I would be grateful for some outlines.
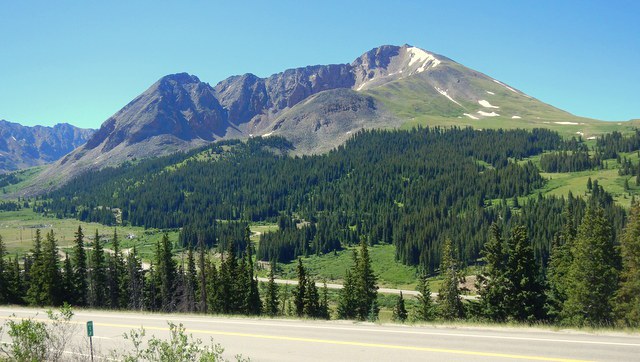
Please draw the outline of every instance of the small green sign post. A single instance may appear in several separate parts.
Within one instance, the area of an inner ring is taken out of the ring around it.
[[[87,325],[86,323],[87,329],[87,334],[90,340],[90,347],[91,361],[93,362],[93,355],[92,338],[94,334],[93,321],[87,321]]]

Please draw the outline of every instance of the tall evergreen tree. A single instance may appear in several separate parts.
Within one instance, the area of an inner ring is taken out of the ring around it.
[[[144,277],[144,271],[142,266],[142,262],[139,257],[137,252],[137,248],[134,246],[126,257],[127,277],[127,290],[128,298],[127,308],[134,310],[142,310],[144,307],[144,292],[145,288]]]
[[[197,274],[194,257],[193,250],[190,246],[188,250],[187,262],[187,266],[184,272],[184,281],[182,301],[182,306],[181,310],[192,313],[196,310],[196,296],[197,278]]]
[[[461,293],[459,285],[464,278],[460,272],[458,262],[454,255],[455,253],[451,240],[446,238],[442,248],[442,254],[440,267],[440,271],[444,278],[439,290],[438,299],[438,303],[439,313],[442,318],[446,320],[452,320],[464,317],[464,306],[462,302]]]
[[[160,244],[159,253],[158,253],[156,262],[159,274],[161,307],[163,311],[169,312],[176,310],[176,297],[175,292],[177,276],[177,267],[173,257],[172,246],[167,233],[165,233]]]
[[[306,291],[307,283],[306,271],[302,263],[302,259],[298,257],[297,273],[298,283],[293,292],[294,298],[295,312],[298,317],[302,317],[304,315],[305,295]]]
[[[112,241],[112,247],[113,253],[109,259],[108,268],[109,300],[109,306],[113,309],[117,309],[127,305],[126,280],[126,269],[123,255],[120,246],[120,242],[115,228]]]
[[[406,309],[402,291],[401,291],[393,310],[393,315],[392,317],[394,321],[398,321],[403,323],[406,321],[408,314]]]
[[[29,287],[27,291],[26,300],[31,305],[44,305],[46,302],[46,292],[44,286],[44,273],[41,230],[40,229],[36,229],[36,233],[34,241],[34,246],[31,252],[31,257],[24,262],[26,266],[25,271],[28,271],[28,283]]]
[[[239,268],[236,256],[234,242],[228,241],[228,250],[221,263],[219,277],[219,288],[217,297],[219,301],[219,307],[218,311],[224,313],[236,313],[239,309],[241,296],[237,289],[237,277],[239,274]]]
[[[107,268],[104,251],[103,243],[97,229],[96,230],[93,243],[93,247],[90,259],[89,286],[89,306],[96,308],[100,308],[106,306],[107,286]]]
[[[8,277],[7,266],[5,262],[5,256],[7,253],[6,248],[1,235],[0,236],[0,304],[6,304],[11,298],[8,293],[9,293],[9,282]]]
[[[69,257],[68,253],[65,253],[65,258],[63,263],[62,286],[62,302],[72,303],[76,300],[77,296],[75,295],[74,276],[73,267],[71,262],[71,258]]]
[[[271,316],[275,316],[279,314],[279,306],[278,287],[275,281],[275,276],[274,272],[276,265],[275,261],[276,260],[272,261],[270,270],[269,274],[269,278],[266,289],[265,304],[265,311],[267,315]]]
[[[613,239],[613,231],[610,223],[604,215],[603,209],[597,206],[590,206],[587,211],[578,230],[575,242],[572,249],[573,261],[568,274],[569,287],[567,291],[567,296],[562,313],[564,321],[572,324],[585,325],[610,325],[613,321],[613,312],[612,297],[615,293],[618,280],[618,272],[616,268],[618,257]],[[594,190],[596,189],[594,181]]]
[[[316,318],[320,317],[320,304],[319,293],[317,288],[315,284],[315,280],[311,277],[307,277],[304,298],[304,315],[311,318]]]
[[[63,292],[61,282],[61,274],[57,242],[53,230],[52,230],[47,234],[42,251],[43,281],[43,286],[45,294],[43,301],[43,305],[49,305],[56,306],[62,303]]]
[[[507,261],[501,229],[497,224],[493,223],[490,228],[490,236],[489,240],[485,245],[482,253],[485,263],[481,273],[477,278],[478,293],[480,297],[478,302],[479,312],[482,316],[491,320],[500,322],[506,320],[507,316],[507,307],[506,303],[509,282],[506,275]]]
[[[323,282],[322,295],[320,303],[320,309],[317,317],[328,320],[330,319],[329,303],[328,290],[326,280]]]
[[[198,294],[199,298],[197,310],[201,313],[206,313],[208,309],[207,306],[207,281],[206,258],[206,253],[205,244],[203,238],[199,238],[198,243]]]
[[[206,280],[207,312],[212,313],[218,313],[223,311],[222,294],[223,290],[221,286],[221,276],[218,272],[217,268],[215,264],[209,260],[207,260],[206,265],[206,273],[207,277]],[[224,258],[221,263],[224,265]]]
[[[15,304],[24,304],[25,292],[23,274],[20,268],[19,261],[17,255],[12,259],[10,270],[8,274],[8,303]]]
[[[240,287],[244,295],[243,306],[243,312],[252,315],[261,314],[262,306],[258,288],[258,281],[254,277],[254,267],[253,260],[252,245],[249,239],[250,232],[249,231],[249,227],[247,226],[245,234],[246,249],[243,258],[243,276],[242,280],[244,284]]]
[[[418,301],[418,307],[416,315],[416,319],[422,321],[431,321],[435,319],[435,307],[431,295],[431,291],[426,273],[422,273],[420,278],[418,287],[417,289],[419,293],[417,297]]]
[[[567,299],[568,290],[570,287],[570,283],[568,279],[569,270],[573,261],[573,257],[572,250],[576,234],[573,217],[573,211],[569,202],[562,213],[564,223],[561,232],[553,238],[549,262],[547,270],[547,298],[546,311],[550,319],[554,320],[558,320],[562,312],[563,305]]]
[[[616,302],[615,306],[616,316],[620,324],[632,327],[636,327],[640,326],[640,203],[633,203],[628,217],[628,221],[620,242],[622,262],[622,270],[620,274],[620,286],[616,294]]]
[[[84,235],[81,226],[78,226],[78,230],[75,232],[74,245],[72,252],[72,258],[74,270],[74,291],[73,295],[75,296],[74,304],[81,306],[86,306],[88,301],[88,280],[87,259],[84,241]]]
[[[512,231],[509,239],[507,243],[507,261],[505,277],[509,281],[506,299],[507,315],[512,319],[523,322],[532,322],[544,318],[544,291],[541,283],[539,279],[539,268],[535,261],[533,251],[525,226],[516,226]]]
[[[360,252],[355,264],[354,274],[356,282],[356,300],[358,301],[358,305],[356,313],[359,320],[366,320],[370,312],[371,306],[377,299],[377,278],[374,273],[372,268],[366,240],[363,237],[360,242]]]
[[[357,291],[356,280],[353,273],[352,268],[346,270],[343,288],[339,291],[340,295],[338,305],[338,317],[341,319],[351,319],[356,318],[358,306]],[[355,251],[353,253],[353,264],[356,265],[358,257]]]

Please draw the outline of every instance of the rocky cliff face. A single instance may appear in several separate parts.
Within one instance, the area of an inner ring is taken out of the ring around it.
[[[96,131],[88,129],[81,129],[65,123],[49,127],[38,126],[32,127],[23,126],[17,123],[0,120],[0,173],[11,171],[23,168],[41,165],[53,162],[84,143]]]

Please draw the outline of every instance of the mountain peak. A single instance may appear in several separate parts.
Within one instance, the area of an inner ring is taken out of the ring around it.
[[[163,77],[158,81],[161,83],[166,83],[168,82],[182,84],[197,83],[201,82],[199,78],[195,75],[191,75],[185,72],[181,72],[183,73],[178,73],[167,75]]]

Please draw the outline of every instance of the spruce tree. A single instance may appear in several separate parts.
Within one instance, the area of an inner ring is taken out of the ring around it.
[[[507,243],[507,253],[508,253],[505,277],[509,282],[505,301],[508,317],[514,320],[522,322],[532,322],[544,318],[544,291],[541,283],[539,279],[539,268],[535,261],[533,250],[524,226],[516,226],[512,231],[509,239]]]
[[[112,245],[113,253],[109,259],[108,268],[109,300],[109,306],[113,309],[117,309],[127,305],[126,281],[125,264],[120,245],[117,230],[114,229],[114,233],[112,241]]]
[[[175,292],[177,276],[177,267],[175,262],[173,259],[172,246],[167,233],[165,233],[160,244],[159,252],[157,256],[156,264],[158,269],[160,286],[160,298],[162,311],[168,312],[176,310],[176,297]]]
[[[184,282],[184,292],[182,298],[183,310],[191,313],[196,310],[196,296],[197,278],[197,274],[193,252],[193,250],[190,246],[188,250],[187,263],[187,267],[185,271]]]
[[[553,239],[547,271],[547,303],[545,307],[547,314],[551,320],[559,320],[563,306],[567,298],[567,292],[570,287],[570,283],[568,279],[569,270],[573,261],[572,249],[576,235],[576,231],[573,225],[574,220],[572,208],[569,202],[563,211],[562,215],[564,222],[562,229]]]
[[[636,327],[640,326],[640,203],[634,203],[631,208],[628,218],[627,224],[621,238],[620,243],[622,262],[622,269],[620,275],[620,286],[616,294],[615,303],[615,307],[616,317],[620,324],[632,327]]]
[[[326,281],[327,280],[323,281],[322,295],[320,303],[320,309],[318,315],[318,317],[323,319],[330,320],[329,303],[328,290]]]
[[[270,270],[269,274],[269,278],[266,289],[265,304],[265,311],[267,315],[271,316],[275,316],[279,314],[279,308],[278,287],[275,281],[275,277],[274,270],[276,266],[275,261],[272,261]]]
[[[127,308],[134,310],[142,310],[144,307],[144,292],[145,288],[144,277],[144,271],[142,267],[142,262],[138,256],[136,247],[134,246],[126,257],[127,277],[127,289],[128,298]]]
[[[23,304],[25,295],[23,273],[22,273],[17,255],[13,259],[11,263],[10,270],[8,274],[8,303],[13,304]]]
[[[3,241],[1,234],[0,237],[0,304],[6,304],[11,298],[8,293],[9,293],[9,289],[8,270],[7,266],[5,262],[5,256],[7,253],[6,248]]]
[[[613,312],[612,297],[615,293],[618,280],[618,272],[616,268],[618,257],[613,239],[613,231],[610,223],[604,215],[603,209],[597,206],[589,206],[580,226],[572,249],[573,261],[568,274],[569,287],[567,291],[567,296],[562,313],[563,320],[568,323],[580,325],[610,325],[613,321]],[[594,181],[594,191],[596,186]]]
[[[57,242],[53,230],[51,230],[47,235],[42,249],[43,287],[45,293],[44,298],[42,301],[44,305],[58,306],[62,303],[63,292],[61,282],[61,274]]]
[[[355,265],[354,274],[356,282],[356,299],[358,302],[356,313],[356,317],[361,320],[366,320],[370,312],[371,305],[377,298],[377,278],[373,272],[373,271],[367,245],[365,238],[362,238],[360,244],[360,252],[358,257],[355,261]]]
[[[236,281],[239,274],[239,269],[235,251],[234,243],[230,241],[228,243],[228,250],[224,258],[221,262],[219,277],[219,289],[218,291],[219,307],[218,311],[224,313],[234,313],[238,311],[240,303],[240,296],[236,288],[237,284]]]
[[[74,245],[72,252],[72,258],[74,270],[74,294],[75,298],[74,303],[79,306],[86,306],[88,301],[88,280],[87,259],[84,242],[84,235],[81,226],[78,226],[78,229],[75,234]]]
[[[207,306],[207,281],[206,258],[206,251],[204,243],[203,238],[199,238],[198,243],[198,295],[199,297],[198,308],[197,308],[200,313],[206,313],[208,309]]]
[[[418,302],[418,307],[416,315],[417,320],[424,321],[431,321],[435,319],[435,307],[431,295],[431,291],[426,273],[422,273],[420,278],[418,287],[417,289],[420,294],[417,296]]]
[[[297,275],[298,279],[298,283],[293,292],[294,298],[295,312],[298,317],[302,317],[304,314],[305,296],[307,284],[306,275],[306,271],[302,263],[302,259],[298,257]]]
[[[223,311],[222,293],[223,291],[221,285],[221,276],[215,264],[209,260],[207,260],[206,267],[206,273],[207,277],[206,280],[207,312],[212,313],[218,313]],[[224,265],[224,259],[223,259],[221,265]],[[221,266],[221,270],[223,269]]]
[[[318,290],[315,284],[315,280],[311,277],[307,277],[304,298],[304,315],[311,318],[316,318],[320,317],[320,299]]]
[[[26,298],[28,304],[43,306],[46,302],[46,292],[44,286],[44,277],[42,247],[42,238],[40,229],[36,229],[36,233],[34,241],[34,246],[31,252],[31,257],[24,264],[29,267],[24,269],[28,271],[28,288]]]
[[[461,293],[459,286],[460,282],[464,279],[459,270],[458,262],[454,255],[455,251],[450,239],[446,238],[442,248],[442,254],[440,268],[440,273],[443,275],[444,279],[439,290],[438,303],[439,314],[443,319],[448,320],[458,319],[464,317],[464,306],[462,302]]]
[[[254,275],[254,269],[252,247],[250,240],[248,239],[249,235],[249,229],[247,226],[245,235],[247,246],[243,260],[245,260],[244,276],[243,280],[245,284],[242,286],[244,290],[245,299],[243,302],[244,308],[243,312],[252,315],[257,315],[261,313],[262,305],[258,288],[258,282]]]
[[[356,298],[356,290],[355,281],[353,276],[351,270],[346,270],[344,279],[343,288],[339,290],[338,313],[338,318],[343,319],[353,319],[356,317],[358,302]]]
[[[498,225],[493,223],[490,228],[490,236],[489,240],[485,245],[482,254],[485,264],[480,275],[477,278],[477,283],[478,293],[480,297],[478,302],[479,312],[482,317],[499,322],[506,320],[507,314],[506,300],[508,291],[508,286],[509,282],[506,275],[506,254],[504,250],[504,242],[502,236],[502,231]]]
[[[96,229],[90,261],[89,284],[89,306],[96,308],[100,308],[106,306],[107,278],[106,262],[104,252],[103,243],[97,229]]]
[[[71,259],[67,253],[65,253],[65,257],[63,265],[63,271],[62,280],[63,302],[69,303],[73,303],[78,298],[75,294],[74,275]]]
[[[393,310],[393,314],[392,318],[394,321],[398,321],[403,323],[406,321],[408,314],[406,309],[402,291],[401,291],[399,296],[398,297],[396,304]]]

